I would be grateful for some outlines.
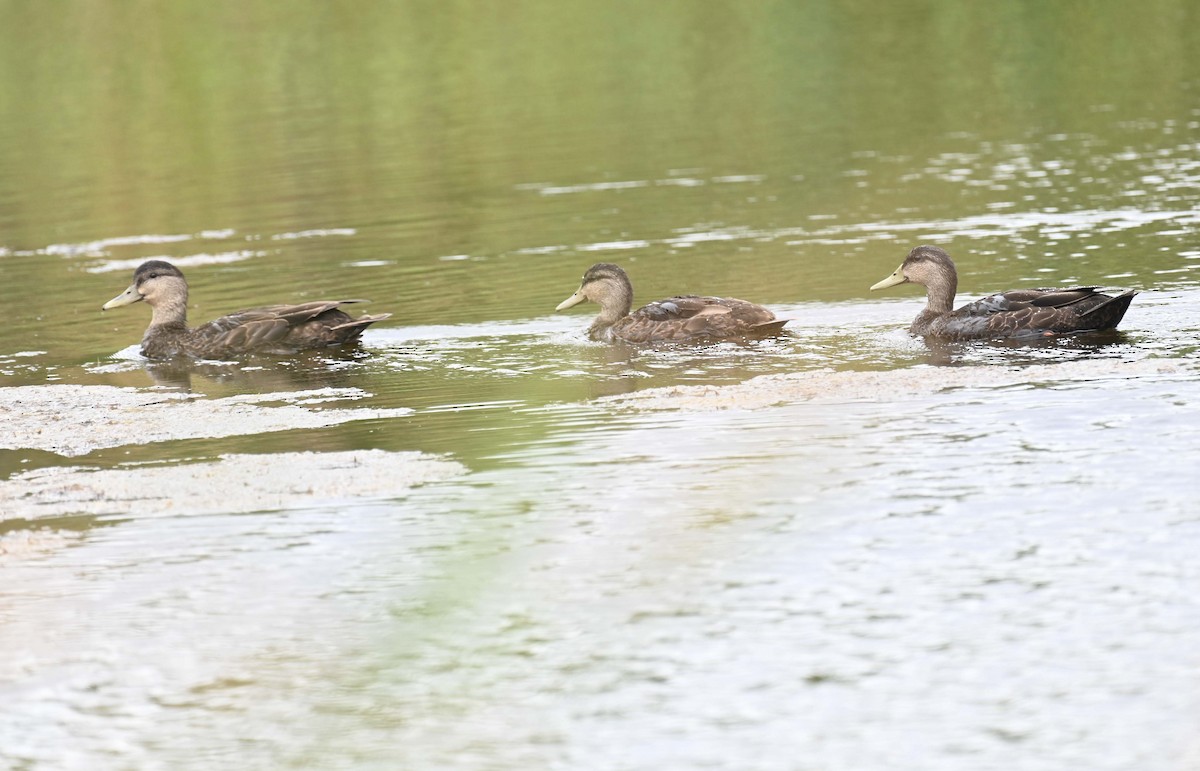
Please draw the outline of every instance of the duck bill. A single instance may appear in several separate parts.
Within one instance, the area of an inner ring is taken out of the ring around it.
[[[555,310],[560,311],[574,306],[586,300],[588,298],[582,293],[582,286],[580,289],[556,306]]]
[[[138,293],[136,284],[133,284],[120,294],[107,302],[102,306],[102,310],[108,310],[132,304],[144,300],[143,296]]]
[[[888,277],[876,283],[869,288],[872,291],[884,289],[904,283],[908,281],[902,272],[903,264]]]

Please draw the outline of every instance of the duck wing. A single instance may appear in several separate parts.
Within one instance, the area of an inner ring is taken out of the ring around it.
[[[990,296],[964,306],[935,320],[932,333],[942,336],[964,338],[1056,334],[1116,328],[1137,292],[1129,291],[1115,297],[1098,291],[1098,287],[1073,287],[1013,290]]]
[[[776,333],[790,319],[777,319],[772,311],[762,306],[739,299],[689,295],[674,297],[654,302],[640,308],[612,327],[612,336],[631,342],[639,342],[758,336]]]
[[[355,319],[340,309],[341,305],[366,301],[362,300],[322,301],[290,305],[276,305],[243,310],[216,319],[193,330],[192,338],[201,355],[224,355],[242,353],[293,353],[297,351],[339,345],[356,341],[366,327],[375,322],[388,318],[391,314],[365,315]]]

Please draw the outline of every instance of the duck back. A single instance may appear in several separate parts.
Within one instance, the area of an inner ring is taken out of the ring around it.
[[[738,299],[689,295],[674,297],[649,303],[611,326],[610,337],[636,343],[659,341],[683,341],[708,338],[756,337],[778,333],[790,319],[777,319],[771,311],[759,305]]]
[[[1115,297],[1099,292],[1097,287],[1074,287],[1013,290],[983,298],[949,313],[938,315],[920,314],[911,329],[914,333],[954,339],[967,339],[987,337],[1014,337],[1094,331],[1116,328],[1137,292],[1131,290]]]
[[[276,305],[238,311],[194,328],[167,329],[151,327],[143,341],[143,354],[150,358],[169,358],[182,355],[198,358],[224,358],[250,354],[288,355],[304,351],[356,343],[364,330],[373,323],[388,318],[391,314],[364,315],[355,319],[340,309],[340,305],[365,301],[357,300],[317,301],[294,305]]]

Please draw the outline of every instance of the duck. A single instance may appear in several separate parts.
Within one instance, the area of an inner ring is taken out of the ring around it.
[[[627,274],[620,266],[610,263],[598,263],[591,266],[584,275],[579,289],[556,307],[556,311],[564,310],[586,301],[596,302],[602,310],[586,331],[593,340],[639,343],[666,341],[716,340],[732,338],[761,337],[779,333],[791,319],[778,319],[773,312],[763,306],[739,299],[689,295],[676,296],[650,303],[632,312],[633,286]]]
[[[953,310],[953,303],[957,287],[957,269],[949,254],[937,246],[921,245],[911,250],[901,265],[889,276],[869,288],[873,291],[912,282],[926,288],[927,304],[908,329],[912,335],[955,340],[1012,337],[1043,336],[1116,329],[1137,293],[1131,290],[1115,296],[1100,292],[1097,286],[1057,288],[1017,289],[991,295]]]
[[[188,284],[181,270],[163,259],[143,262],[135,271],[132,284],[123,292],[102,305],[104,311],[144,301],[152,308],[152,318],[141,342],[141,352],[147,359],[162,360],[183,357],[194,359],[227,359],[253,354],[289,355],[304,351],[356,344],[363,330],[374,323],[389,318],[391,314],[362,315],[355,319],[338,307],[366,300],[320,300],[292,305],[274,305],[238,311],[193,328],[187,326]]]

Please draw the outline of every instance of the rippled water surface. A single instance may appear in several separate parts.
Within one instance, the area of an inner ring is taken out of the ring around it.
[[[187,1],[159,9],[0,7],[0,420],[0,699],[0,768],[921,769],[1189,769],[1200,766],[1198,527],[1200,268],[1200,73],[1194,8],[1167,0],[1127,7],[964,9],[953,3],[618,5],[568,2],[537,9],[465,2],[342,7],[251,2],[228,8]],[[146,258],[170,259],[189,276],[193,323],[260,303],[361,296],[392,318],[367,330],[361,350],[341,357],[182,366],[146,363],[136,352],[149,309],[100,310]],[[928,344],[904,332],[923,300],[912,286],[868,293],[919,242],[943,245],[958,262],[960,301],[1012,287],[1092,284],[1140,290],[1120,332],[1022,343]],[[593,343],[583,335],[595,306],[552,312],[597,260],[623,264],[642,303],[676,293],[716,293],[759,301],[794,321],[778,339],[704,346],[631,347]],[[281,460],[257,481],[226,471],[246,454]],[[412,477],[414,452],[439,473]],[[306,450],[334,460],[317,471]]]

